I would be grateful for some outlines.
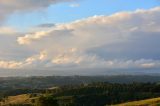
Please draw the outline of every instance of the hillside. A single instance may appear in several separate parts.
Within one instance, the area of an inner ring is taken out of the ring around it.
[[[8,96],[1,99],[1,104],[0,106],[67,106],[103,106],[108,105],[108,106],[116,104],[120,104],[116,106],[139,106],[138,103],[141,106],[149,106],[145,104],[158,104],[155,106],[157,106],[160,101],[160,99],[154,99],[154,102],[150,101],[143,101],[139,103],[135,102],[131,103],[125,103],[129,105],[122,104],[119,103],[124,103],[130,101],[134,101],[143,100],[151,98],[155,98],[160,97],[160,84],[158,83],[135,83],[127,84],[107,83],[94,83],[90,84],[73,85],[61,86],[57,86],[46,89],[44,89],[44,91],[40,93],[33,93],[35,92],[30,93],[26,93],[16,96]],[[145,103],[144,105],[141,103]],[[150,105],[153,106],[155,105]]]
[[[129,102],[124,103],[115,105],[111,105],[114,106],[160,106],[160,98],[152,98],[154,99],[149,99],[137,101]],[[108,106],[108,105],[107,104],[107,106]]]
[[[8,97],[3,99],[0,103],[0,106],[8,106],[12,104],[12,105],[21,104],[31,104],[30,95],[24,94],[23,95],[11,96]]]
[[[34,105],[33,102],[33,100],[39,99],[37,98],[31,97],[31,95],[27,94],[22,94],[24,95],[10,96],[7,98],[3,100],[5,101],[1,102],[0,101],[0,106],[10,106],[12,103],[12,106],[30,106]],[[111,106],[160,106],[160,96],[159,98],[155,98],[143,100],[130,102],[122,103],[123,104],[111,105]],[[62,97],[60,98],[56,98],[60,100],[64,99],[66,100],[68,99],[72,99],[69,97]],[[106,105],[106,106],[110,106],[110,105]]]

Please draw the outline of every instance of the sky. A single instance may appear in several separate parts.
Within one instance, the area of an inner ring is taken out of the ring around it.
[[[135,74],[144,73],[159,73],[160,65],[160,47],[159,49],[160,41],[160,23],[159,19],[160,15],[160,0],[126,0],[128,1],[120,0],[44,0],[1,0],[0,3],[0,76],[31,75],[79,75],[101,75],[114,73],[116,74],[137,73]]]

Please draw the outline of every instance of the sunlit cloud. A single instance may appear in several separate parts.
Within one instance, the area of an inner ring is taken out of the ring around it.
[[[73,8],[80,7],[80,4],[76,3],[74,4],[72,4],[69,6]]]
[[[160,33],[160,23],[159,19],[160,15],[160,8],[156,7],[148,10],[138,10],[131,12],[121,12],[107,16],[95,16],[63,24],[42,24],[40,29],[34,30],[34,27],[31,32],[19,34],[15,31],[11,29],[6,28],[0,28],[0,33],[17,33],[17,35],[11,39],[15,49],[14,51],[18,50],[17,53],[23,48],[25,49],[23,53],[21,58],[16,60],[10,59],[6,60],[0,59],[0,68],[11,69],[44,69],[48,70],[61,69],[86,69],[90,68],[93,69],[102,68],[107,70],[112,69],[128,69],[126,70],[135,69],[139,70],[146,69],[156,69],[160,68],[160,60],[159,55],[160,51],[159,47]],[[30,51],[30,55],[26,55],[23,57],[26,51]],[[6,38],[9,42],[11,38],[7,37]],[[5,45],[5,43],[2,44]]]

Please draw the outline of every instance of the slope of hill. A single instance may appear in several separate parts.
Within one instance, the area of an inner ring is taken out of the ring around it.
[[[12,103],[12,105],[21,104],[30,104],[31,103],[30,99],[30,95],[26,94],[22,94],[24,95],[10,96],[8,97],[3,99],[0,103],[0,106],[10,106]]]
[[[124,103],[115,105],[111,105],[114,106],[160,106],[160,98],[151,98],[153,99],[148,99],[144,100],[136,101]]]
[[[6,96],[0,100],[1,101],[1,105],[0,106],[101,106],[118,104],[120,104],[116,106],[158,106],[160,102],[160,98],[156,98],[156,97],[160,97],[160,84],[158,83],[134,83],[128,84],[108,83],[104,83],[101,82],[97,83],[85,84],[77,85],[57,86],[52,87],[47,89],[44,89],[44,92],[38,93],[32,92],[34,93],[24,93],[24,95],[14,96]],[[119,103],[124,103],[130,101],[135,101],[148,99],[149,98],[155,98],[156,99],[137,102],[122,104]]]
[[[33,98],[31,98],[31,95],[25,94],[22,95],[12,96],[11,96],[7,98],[2,102],[0,102],[0,106],[30,106],[34,105],[32,102]],[[151,98],[153,99],[149,99],[137,101],[122,103],[123,104],[111,105],[111,106],[160,106],[160,98]],[[110,105],[106,105],[106,106],[110,106]],[[64,97],[62,98],[63,100],[64,98]],[[60,99],[61,99],[61,98],[57,98]]]

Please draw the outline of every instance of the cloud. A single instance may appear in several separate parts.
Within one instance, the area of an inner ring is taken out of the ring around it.
[[[37,3],[37,0],[1,0],[0,3],[0,15],[1,13],[0,18],[1,22],[2,22],[7,18],[14,13],[18,13],[16,12],[20,13],[23,12],[21,13],[27,12],[41,10],[46,8],[54,4],[65,2],[69,2],[74,1],[76,0],[39,0]]]
[[[160,36],[160,23],[159,19],[160,15],[160,7],[156,7],[148,10],[137,10],[133,12],[122,12],[118,13],[108,16],[95,16],[84,19],[78,20],[73,22],[61,24],[56,24],[52,27],[42,28],[38,31],[34,31],[20,35],[16,38],[14,38],[16,45],[16,49],[21,48],[25,48],[24,55],[26,51],[30,51],[30,55],[25,55],[25,57],[18,60],[7,60],[5,61],[1,59],[1,63],[0,67],[5,68],[11,68],[18,67],[24,69],[29,67],[32,69],[44,69],[48,70],[61,69],[86,69],[98,69],[102,68],[108,70],[121,70],[125,69],[130,70],[134,69],[139,70],[151,69],[158,70],[160,67],[160,56],[159,58],[160,50],[159,46]]]
[[[17,40],[19,44],[29,44],[33,41],[47,35],[47,34],[51,32],[49,31],[39,31],[41,32],[36,32],[33,37],[32,34],[28,34],[24,37],[19,37]]]
[[[75,4],[71,4],[70,7],[76,8],[74,7],[80,7],[80,4],[76,3]]]
[[[135,43],[135,42],[140,43],[148,43],[145,41],[140,42],[138,38],[142,39],[153,40],[159,39],[159,24],[160,22],[158,18],[159,17],[160,9],[159,7],[148,10],[138,10],[134,12],[122,12],[114,14],[110,16],[96,16],[85,19],[75,21],[75,22],[57,25],[49,29],[41,31],[37,31],[37,32],[20,37],[17,39],[18,43],[24,45],[32,44],[36,45],[42,45],[38,43],[45,42],[46,46],[48,41],[49,46],[51,44],[56,45],[63,48],[64,44],[66,48],[72,48],[73,44],[76,48],[83,49],[90,49],[98,47],[113,45],[119,46],[118,45],[120,44],[133,43],[129,45],[131,45]],[[151,37],[151,35],[153,36],[155,37]]]
[[[52,23],[47,23],[45,24],[41,24],[36,27],[41,28],[47,28],[54,27],[56,25]]]
[[[46,57],[47,59],[47,55],[46,51],[41,51],[39,54],[29,57],[22,61],[14,61],[10,60],[8,61],[0,60],[0,68],[3,69],[23,69],[29,67],[34,68],[39,67],[37,66],[41,64],[40,63],[44,60],[45,60]]]
[[[15,35],[13,34],[17,33],[16,29],[15,29],[11,27],[0,27],[0,35]]]
[[[113,70],[122,69],[126,70],[131,70],[135,69],[138,70],[151,69],[155,69],[155,70],[160,68],[160,60],[145,59],[133,60],[115,60],[117,59],[111,60],[105,60],[97,56],[92,54],[76,53],[60,54],[55,56],[51,56],[51,58],[46,51],[43,51],[38,54],[31,57],[26,58],[24,61],[5,61],[1,60],[0,63],[0,68],[3,69],[35,69],[48,70],[59,69],[57,70],[80,69],[100,69]]]
[[[17,69],[17,68],[22,66],[22,63],[21,62],[11,61],[0,61],[0,67],[6,69]]]
[[[140,67],[147,68],[154,68],[156,66],[155,63],[145,63],[140,65],[142,66]]]

